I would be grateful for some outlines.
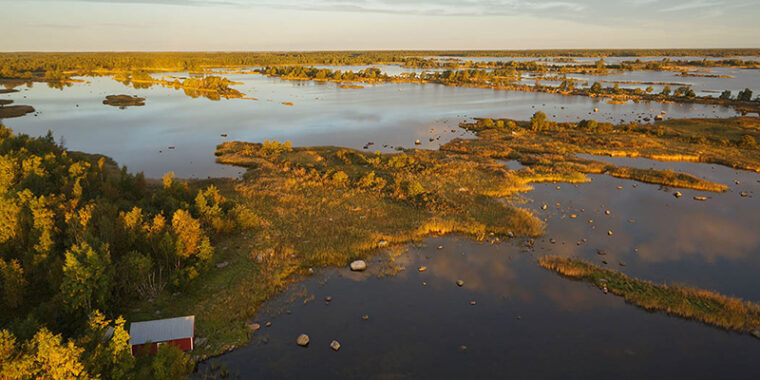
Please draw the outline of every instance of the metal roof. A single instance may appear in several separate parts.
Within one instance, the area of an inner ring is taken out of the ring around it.
[[[160,342],[178,339],[191,338],[194,336],[194,316],[186,316],[182,317],[131,323],[129,333],[130,337],[129,341],[130,345],[136,345],[143,344],[147,342]]]

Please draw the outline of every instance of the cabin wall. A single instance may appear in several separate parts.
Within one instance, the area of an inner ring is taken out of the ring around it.
[[[193,348],[193,338],[188,337],[188,338],[179,339],[162,342],[155,342],[137,345],[132,345],[132,354],[136,355],[147,350],[147,354],[153,355],[157,352],[159,343],[165,343],[179,348],[184,351],[191,351]]]

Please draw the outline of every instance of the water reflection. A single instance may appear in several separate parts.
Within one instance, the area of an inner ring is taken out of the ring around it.
[[[304,304],[297,296],[293,303],[285,303],[286,295],[271,302],[268,309],[257,315],[260,321],[272,321],[272,326],[256,332],[251,344],[210,361],[224,363],[243,378],[366,378],[370,379],[443,378],[592,378],[613,376],[680,378],[752,378],[760,366],[753,358],[760,352],[756,339],[669,317],[661,313],[648,313],[625,303],[621,298],[605,295],[587,284],[566,280],[535,265],[533,255],[512,244],[487,245],[456,238],[434,238],[426,240],[426,247],[414,248],[405,256],[406,271],[395,277],[379,279],[366,273],[362,281],[346,278],[347,269],[331,269],[302,283],[315,300]],[[308,348],[297,347],[294,339],[301,333],[310,334],[311,342]],[[334,353],[327,345],[335,338],[342,344],[340,350]],[[454,278],[463,278],[466,284],[460,288],[453,282]],[[414,270],[419,264],[429,267],[424,273]],[[329,304],[320,300],[329,295],[333,298]]]

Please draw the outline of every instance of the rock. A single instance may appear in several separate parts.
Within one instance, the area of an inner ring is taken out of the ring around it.
[[[595,113],[599,111],[598,108],[594,108],[594,111],[592,112],[596,112]]]
[[[597,250],[597,254],[603,256],[607,255],[607,252],[604,250]]]
[[[544,203],[541,207],[542,210],[546,210],[547,209],[547,205],[545,204]]]
[[[350,268],[352,271],[363,271],[367,269],[367,265],[365,261],[361,260],[356,260],[352,262],[351,261]]]
[[[623,267],[627,266],[627,264],[625,262],[621,261],[620,260],[619,265]]]
[[[415,145],[420,145],[421,143],[419,139],[415,140]]]
[[[663,119],[662,115],[656,115],[654,119],[655,121],[659,121],[663,120]]]
[[[606,210],[605,213],[606,215],[610,215],[611,214],[610,210]]]
[[[570,217],[572,219],[573,219],[577,218],[577,215],[575,214],[570,214],[569,218]]]
[[[333,340],[330,344],[330,349],[331,347],[334,351],[338,351],[339,350],[341,346],[339,342],[337,340]]]
[[[229,264],[229,262],[225,261],[216,264],[216,268],[220,268],[219,269],[227,267]]]
[[[464,281],[462,280],[457,280],[456,282],[457,286],[462,287],[464,285]]]
[[[675,192],[673,195],[677,198],[678,198],[682,197],[682,193],[678,192]]]
[[[473,300],[474,301],[470,301],[470,305],[474,305],[472,306],[476,305],[477,302]]]
[[[265,325],[265,327],[269,327],[273,324],[270,322],[266,322]]]
[[[305,334],[302,334],[298,336],[296,342],[299,346],[305,347],[309,344],[310,340],[309,336]]]
[[[515,237],[514,233],[512,231],[508,231],[507,235],[509,236],[507,237],[513,238]]]
[[[327,296],[326,298],[325,296],[325,300],[326,302],[330,302],[332,301],[332,297],[331,296]]]
[[[741,192],[740,195],[742,197],[747,197],[748,195],[748,193],[746,192]]]
[[[248,325],[250,331],[256,331],[260,329],[261,328],[260,324],[256,323],[252,323]]]
[[[366,315],[362,315],[362,320],[368,320],[369,318],[369,316],[365,314]]]
[[[610,229],[608,232],[609,237],[610,236],[614,235],[613,234],[613,233]]]
[[[441,245],[440,245],[436,248],[438,249],[442,249],[445,248]]]
[[[469,348],[465,345],[461,345],[460,348],[461,351],[465,351]]]
[[[706,201],[707,199],[706,197],[700,196],[694,196],[693,199],[699,201]]]
[[[426,266],[422,266],[418,268],[419,273],[420,272],[423,272],[427,270],[427,267]]]
[[[378,247],[380,248],[387,247],[389,244],[390,243],[386,240],[380,240],[378,243]]]
[[[760,330],[756,329],[753,330],[749,333],[756,338],[760,339]]]

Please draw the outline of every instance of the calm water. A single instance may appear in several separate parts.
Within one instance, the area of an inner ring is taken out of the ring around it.
[[[39,83],[18,93],[4,94],[0,97],[36,107],[37,114],[3,121],[9,128],[32,135],[43,135],[49,130],[70,149],[107,154],[133,171],[143,171],[148,177],[159,177],[171,170],[179,177],[237,176],[241,169],[215,164],[213,153],[217,144],[230,140],[262,142],[266,140],[290,141],[297,145],[338,145],[360,149],[369,142],[374,142],[370,149],[391,152],[396,146],[414,147],[417,139],[422,143],[418,147],[434,149],[453,138],[471,136],[456,126],[472,117],[506,117],[525,120],[538,110],[543,110],[553,119],[564,121],[593,117],[601,121],[630,121],[667,111],[669,117],[726,117],[735,115],[734,110],[703,105],[645,104],[611,105],[597,99],[537,93],[512,92],[473,88],[461,88],[430,84],[388,84],[369,86],[363,89],[340,89],[336,84],[305,81],[284,81],[259,75],[236,74],[228,78],[244,83],[233,87],[259,100],[233,99],[212,100],[186,97],[182,91],[155,86],[149,89],[129,88],[108,78],[84,78],[91,83],[78,83],[59,91]],[[123,93],[140,95],[147,99],[145,106],[122,109],[101,104],[106,95]],[[285,106],[282,102],[293,102],[294,106]],[[599,108],[599,113],[592,114],[593,108]]]

